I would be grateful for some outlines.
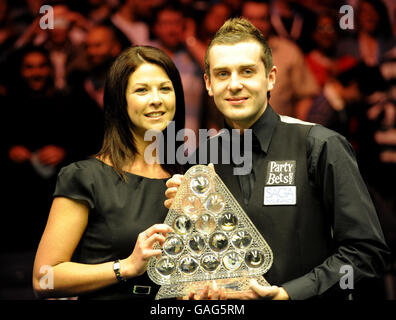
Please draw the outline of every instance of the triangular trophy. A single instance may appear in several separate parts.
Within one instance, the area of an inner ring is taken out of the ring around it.
[[[204,281],[216,280],[217,285],[228,291],[243,291],[248,289],[248,279],[255,278],[261,285],[269,285],[262,276],[266,273],[272,265],[273,259],[272,251],[260,233],[216,173],[207,166],[197,165],[192,167],[186,172],[164,223],[170,225],[175,232],[169,233],[162,247],[162,255],[157,258],[151,258],[148,265],[147,271],[150,278],[154,283],[162,285],[155,299],[178,297],[188,295],[190,290],[196,291],[203,288]]]

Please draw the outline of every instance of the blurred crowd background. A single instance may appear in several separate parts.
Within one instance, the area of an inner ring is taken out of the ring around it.
[[[6,142],[1,154],[3,165],[3,201],[0,226],[0,299],[35,299],[31,287],[32,268],[35,251],[46,223],[57,174],[60,168],[73,161],[84,159],[97,152],[101,145],[103,133],[103,90],[106,72],[115,57],[125,48],[132,45],[150,45],[160,47],[173,59],[181,74],[186,98],[186,127],[196,131],[200,128],[222,128],[223,119],[206,93],[203,80],[205,50],[214,33],[228,18],[242,16],[250,20],[266,37],[272,49],[274,63],[279,70],[275,89],[271,93],[270,104],[278,113],[321,124],[345,135],[355,150],[361,171],[376,207],[388,244],[392,251],[386,274],[371,294],[370,299],[395,299],[396,291],[396,187],[396,0],[274,0],[270,1],[210,0],[203,1],[187,0],[82,0],[76,1],[0,0],[0,95],[2,140]],[[53,8],[53,28],[42,27],[50,22],[39,9],[45,4]],[[351,5],[353,14],[347,18],[348,12],[339,13],[342,5]]]

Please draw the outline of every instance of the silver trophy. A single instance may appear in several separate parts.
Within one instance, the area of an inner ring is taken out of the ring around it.
[[[211,283],[214,279],[218,288],[222,288],[228,296],[241,291],[249,291],[249,280],[254,278],[262,285],[269,285],[263,276],[271,267],[273,260],[272,250],[222,181],[208,166],[196,165],[187,171],[179,188],[172,205],[164,222],[172,227],[174,232],[168,234],[162,248],[162,253],[160,257],[150,259],[147,271],[150,278],[154,283],[162,285],[155,299],[171,298],[186,296],[192,291],[198,294],[204,287],[206,283]],[[161,248],[157,243],[154,248]]]

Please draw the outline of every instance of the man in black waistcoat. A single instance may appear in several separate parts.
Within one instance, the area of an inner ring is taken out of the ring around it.
[[[304,122],[276,114],[268,103],[269,91],[274,87],[277,69],[272,63],[271,51],[261,33],[245,19],[230,19],[221,27],[207,48],[205,82],[209,95],[213,97],[217,107],[224,116],[227,129],[241,129],[243,137],[250,129],[252,134],[250,154],[251,165],[244,166],[243,174],[235,174],[239,166],[232,161],[229,165],[221,157],[224,153],[218,152],[219,160],[215,166],[216,172],[225,183],[272,249],[274,260],[271,268],[264,277],[272,286],[264,287],[252,283],[252,292],[240,298],[294,299],[325,298],[346,298],[367,280],[380,278],[384,270],[388,251],[375,210],[366,187],[360,175],[352,147],[343,136],[322,126]],[[183,176],[177,175],[168,180],[165,205],[169,208]],[[223,131],[208,140],[206,148],[212,140],[217,140],[219,151],[227,145],[227,139],[235,137]],[[231,147],[240,147],[237,141],[231,141]],[[229,150],[234,157],[235,150]]]

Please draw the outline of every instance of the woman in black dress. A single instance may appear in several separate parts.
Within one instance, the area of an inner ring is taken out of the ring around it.
[[[150,257],[161,255],[161,250],[152,249],[155,243],[163,244],[167,232],[173,231],[170,227],[162,223],[168,212],[164,205],[165,181],[175,173],[181,173],[181,166],[151,161],[160,158],[159,154],[152,153],[145,155],[144,149],[154,141],[144,141],[146,130],[155,129],[162,133],[165,153],[164,159],[168,159],[166,147],[168,124],[173,119],[176,131],[184,127],[184,98],[180,76],[172,60],[159,49],[141,46],[128,48],[116,59],[107,76],[104,99],[105,113],[105,134],[102,148],[95,157],[71,164],[60,171],[47,224],[36,255],[33,274],[33,284],[36,295],[41,298],[75,296],[81,299],[120,299],[153,298],[159,288],[147,278],[146,268]],[[169,149],[178,150],[178,145]]]

